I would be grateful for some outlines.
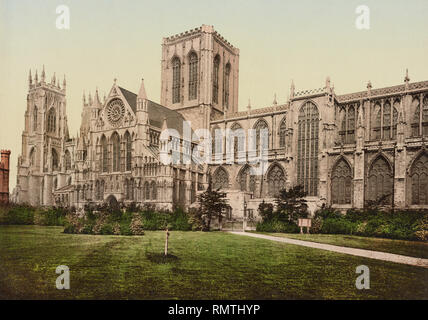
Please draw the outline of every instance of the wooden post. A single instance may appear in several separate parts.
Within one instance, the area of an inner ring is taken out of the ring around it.
[[[166,235],[165,246],[165,253],[164,253],[166,257],[168,254],[168,246],[169,232],[167,227],[166,231]]]

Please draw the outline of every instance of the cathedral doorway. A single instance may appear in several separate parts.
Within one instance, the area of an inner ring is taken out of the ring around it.
[[[111,195],[106,199],[106,203],[109,205],[110,209],[115,210],[121,209],[120,208],[119,204],[115,196]]]

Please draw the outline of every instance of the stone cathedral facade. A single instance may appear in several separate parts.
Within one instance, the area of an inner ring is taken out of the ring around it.
[[[83,98],[82,120],[79,135],[71,138],[68,131],[66,108],[66,80],[61,83],[55,76],[48,82],[43,68],[41,75],[30,76],[24,131],[22,135],[22,153],[18,160],[17,186],[14,197],[17,201],[38,205],[74,206],[81,209],[87,203],[118,202],[156,205],[160,209],[171,209],[176,206],[187,208],[195,204],[197,194],[206,189],[210,180],[214,188],[226,191],[230,206],[229,218],[255,216],[261,201],[272,201],[280,189],[300,185],[304,187],[311,210],[325,204],[342,209],[361,208],[369,201],[384,199],[384,205],[399,208],[428,208],[428,82],[411,83],[407,73],[403,83],[392,87],[374,89],[369,81],[365,91],[337,96],[328,77],[320,89],[297,91],[292,83],[288,102],[280,104],[275,100],[269,107],[252,109],[250,104],[243,110],[238,110],[239,64],[239,51],[210,26],[203,27],[163,39],[161,70],[161,100],[159,105],[147,97],[143,81],[138,93],[131,92],[114,82],[108,95],[101,100],[98,94]],[[214,139],[213,153],[225,161],[218,163],[163,164],[160,160],[161,152],[174,153],[181,157],[198,146],[198,140],[183,138],[188,123],[192,132],[202,129],[242,132],[255,128],[257,138],[263,129],[268,131],[267,168],[262,175],[251,175],[251,164],[241,161],[249,157],[247,135],[233,135],[233,153],[239,161],[227,161],[225,139]],[[164,129],[174,129],[179,135],[168,138],[174,149],[169,150],[160,138]]]

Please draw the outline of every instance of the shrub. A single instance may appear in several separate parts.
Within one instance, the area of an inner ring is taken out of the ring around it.
[[[312,221],[312,227],[310,228],[310,232],[313,233],[320,233],[322,229],[323,225],[323,219],[319,216],[317,217],[315,217]]]
[[[418,240],[427,241],[428,239],[428,214],[421,219],[420,220],[416,226],[415,231],[415,236]]]
[[[121,235],[121,227],[119,223],[117,222],[115,222],[112,227],[112,231],[114,235]]]
[[[130,224],[130,229],[133,235],[144,235],[143,225],[141,217],[139,214],[135,213],[133,216],[133,217]]]
[[[266,232],[285,233],[298,233],[300,229],[299,228],[295,223],[289,222],[285,222],[278,220],[266,220],[268,221],[259,222],[256,227],[256,230],[260,232]]]
[[[274,208],[273,204],[269,203],[265,203],[263,200],[263,202],[259,204],[258,211],[259,214],[263,221],[272,220],[274,217]]]
[[[379,237],[395,239],[410,240],[423,240],[427,231],[427,226],[422,222],[428,215],[427,211],[402,210],[390,211],[384,211],[372,207],[362,210],[351,209],[347,211],[346,215],[343,215],[330,208],[322,208],[316,212],[313,224],[315,226],[317,220],[321,219],[321,228],[313,228],[312,232],[316,232],[328,234],[354,234],[364,236]]]
[[[170,225],[170,230],[184,231],[188,231],[192,229],[192,225],[190,224],[188,215],[183,211],[183,210],[179,209],[173,213],[169,216],[171,217],[169,227]]]
[[[12,225],[33,225],[34,223],[34,209],[28,206],[10,206],[6,213],[5,220],[5,224]]]
[[[356,224],[346,220],[345,218],[328,218],[323,220],[322,225],[321,233],[328,234],[353,234],[355,229],[356,229]]]

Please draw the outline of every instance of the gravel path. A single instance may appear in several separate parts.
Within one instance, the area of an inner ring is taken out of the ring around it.
[[[292,239],[259,234],[243,232],[229,232],[236,235],[247,236],[257,238],[264,239],[290,244],[302,246],[346,254],[363,257],[380,260],[397,263],[428,268],[428,259],[417,258],[383,252],[360,249],[338,246],[313,242]]]

